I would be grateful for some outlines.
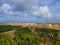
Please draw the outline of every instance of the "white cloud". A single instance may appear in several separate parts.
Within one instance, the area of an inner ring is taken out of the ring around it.
[[[35,10],[32,11],[32,15],[40,16],[45,17],[51,17],[52,15],[49,10],[47,6],[37,7],[39,6],[34,6],[33,9]]]
[[[3,4],[0,8],[0,14],[5,15],[7,16],[5,17],[20,17],[25,16],[26,18],[27,14],[27,13],[20,11],[14,11],[12,10],[12,6],[8,4]]]
[[[0,8],[0,13],[5,13],[5,14],[9,12],[12,8],[9,4],[3,4]]]
[[[11,0],[13,2],[17,4],[19,4],[22,5],[26,9],[27,9],[32,12],[32,15],[36,15],[36,16],[42,16],[42,17],[51,17],[52,16],[47,6],[38,7],[38,4],[37,4],[39,0]],[[23,11],[20,11],[18,12],[17,11],[15,12],[13,10],[11,10],[12,9],[12,6],[8,4],[3,4],[0,8],[1,8],[0,13],[4,13],[8,15],[17,15],[17,16],[21,16],[25,14],[27,14],[25,16],[28,16],[29,14],[31,14],[31,13],[25,13]],[[31,10],[29,10],[30,8]],[[27,11],[27,10],[24,10]],[[18,7],[19,8],[19,7]],[[2,11],[1,10],[2,10]],[[32,10],[32,11],[31,11]]]
[[[3,4],[2,7],[3,10],[9,10],[13,8],[8,4]]]
[[[40,0],[0,0],[0,2],[6,3],[9,2],[10,3],[11,2],[14,8],[15,6],[13,5],[18,5],[18,8],[25,8],[23,9],[30,10],[31,9],[33,5],[37,4],[39,1]],[[22,7],[20,7],[20,6],[21,6]]]

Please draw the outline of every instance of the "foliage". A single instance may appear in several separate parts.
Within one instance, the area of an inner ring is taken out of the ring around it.
[[[41,40],[42,41],[46,43],[49,41],[52,43],[52,41],[54,45],[60,44],[60,43],[57,42],[60,42],[60,37],[57,36],[60,34],[60,30],[51,29],[43,28],[36,28],[35,30],[38,34],[40,36]],[[43,38],[43,39],[42,40],[42,38]]]
[[[13,26],[9,25],[0,25],[0,32],[3,32],[13,30]]]
[[[0,32],[3,32],[15,29],[16,31],[14,35],[16,36],[13,38],[10,37],[6,34],[0,34],[0,45],[41,45],[41,43],[43,43],[49,45],[49,43],[52,43],[50,45],[60,45],[60,36],[59,38],[60,31],[58,30],[45,28],[36,28],[34,32],[32,34],[32,30],[31,30],[27,27],[18,26],[4,25],[0,25]]]

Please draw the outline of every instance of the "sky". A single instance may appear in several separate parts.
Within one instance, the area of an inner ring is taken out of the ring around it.
[[[59,23],[60,21],[60,0],[0,0],[0,23],[9,22],[23,22],[36,23]]]

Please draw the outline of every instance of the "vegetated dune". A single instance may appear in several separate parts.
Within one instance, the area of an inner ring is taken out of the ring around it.
[[[12,31],[1,32],[0,35],[3,34],[1,35],[5,35],[12,38],[12,39],[16,36],[14,35],[16,30],[10,30]]]
[[[34,28],[48,28],[60,30],[60,24],[59,23],[55,23],[47,24],[42,24],[30,23],[6,23],[6,25],[9,25],[16,26],[14,25],[19,26],[27,27]]]
[[[0,33],[1,40],[2,42],[2,44],[1,43],[0,41],[0,44],[2,45],[3,44],[7,43],[7,42],[10,43],[11,43],[11,44],[8,45],[10,45],[13,44],[11,45],[21,45],[19,44],[23,45],[21,44],[26,45],[60,45],[60,24],[41,24],[27,23],[8,23],[4,24],[0,24],[0,26],[3,26],[1,27],[0,27],[3,32]],[[5,30],[8,29],[10,31]],[[2,40],[3,38],[4,40],[2,41]],[[1,35],[2,33],[3,35]],[[5,41],[6,41],[5,43],[4,41]],[[11,29],[12,28],[14,29]],[[5,34],[6,35],[4,35],[4,34]],[[22,40],[23,40],[23,41],[22,42]],[[23,44],[23,42],[24,42],[24,43]],[[27,42],[28,42],[28,43],[27,44]]]

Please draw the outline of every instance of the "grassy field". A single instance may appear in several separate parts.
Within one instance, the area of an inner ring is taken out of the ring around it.
[[[34,31],[28,27],[17,26],[5,25],[0,25],[0,45],[60,45],[60,30],[51,29],[47,28],[35,28]]]

